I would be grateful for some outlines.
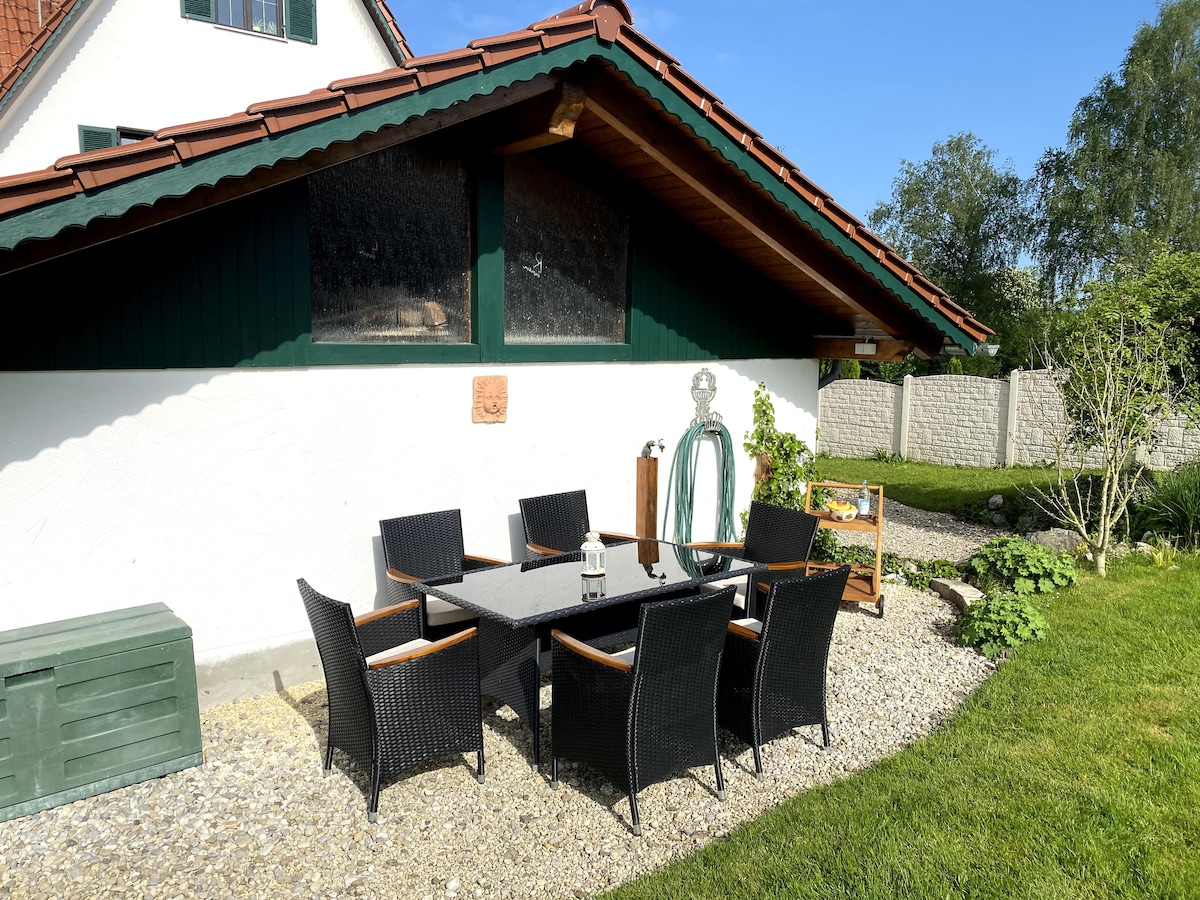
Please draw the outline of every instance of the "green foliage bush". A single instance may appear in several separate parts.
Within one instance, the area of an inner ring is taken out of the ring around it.
[[[901,574],[908,584],[920,589],[927,589],[932,578],[960,578],[963,572],[957,565],[946,560],[916,560],[903,558],[892,552],[884,552],[881,557],[881,575]],[[873,567],[875,558],[873,547],[858,545],[840,545],[835,539],[830,543],[821,543],[822,535],[833,539],[833,531],[821,529],[818,533],[818,538],[811,554],[811,559]]]
[[[861,379],[861,366],[859,360],[855,359],[845,360],[842,364],[840,377],[843,379]]]
[[[1180,465],[1170,472],[1160,474],[1149,488],[1148,494],[1140,504],[1136,518],[1139,535],[1148,529],[1172,540],[1181,549],[1200,549],[1200,459]]]
[[[1075,583],[1076,579],[1074,560],[1067,552],[1056,554],[1017,535],[992,538],[971,559],[968,565],[977,586],[986,591],[1005,590],[1021,595],[1048,593]]]
[[[968,607],[958,627],[958,638],[961,645],[976,647],[986,657],[993,660],[1027,642],[1043,639],[1047,626],[1044,618],[1027,597],[1007,590],[983,596]]]
[[[816,456],[805,442],[792,433],[779,431],[776,427],[774,408],[765,384],[760,382],[754,391],[753,414],[753,429],[744,435],[743,449],[753,458],[764,461],[766,468],[765,477],[757,481],[752,492],[752,499],[789,509],[803,510],[807,482],[822,480],[816,461]],[[744,510],[741,515],[743,534],[748,520],[749,510]],[[823,497],[814,496],[814,506],[823,501]]]

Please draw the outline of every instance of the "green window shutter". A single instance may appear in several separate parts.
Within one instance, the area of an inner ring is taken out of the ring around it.
[[[216,18],[215,0],[181,0],[181,13],[183,17],[206,21],[215,22]]]
[[[113,147],[118,144],[118,135],[116,129],[81,125],[78,128],[80,152],[86,152],[103,148]]]
[[[288,0],[285,5],[285,16],[286,38],[315,44],[317,40],[316,9],[316,0]]]

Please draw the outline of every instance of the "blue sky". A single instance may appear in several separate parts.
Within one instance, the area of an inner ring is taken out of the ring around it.
[[[942,0],[812,2],[808,0],[629,0],[636,28],[676,58],[685,69],[772,143],[847,210],[865,220],[872,207],[888,197],[901,160],[927,159],[933,144],[961,131],[971,131],[1026,178],[1045,148],[1063,145],[1072,109],[1104,73],[1118,70],[1138,25],[1157,18],[1157,0],[1011,0],[1001,3]],[[523,0],[388,0],[415,54],[462,48],[472,39],[516,30],[567,7],[570,0],[546,3]]]

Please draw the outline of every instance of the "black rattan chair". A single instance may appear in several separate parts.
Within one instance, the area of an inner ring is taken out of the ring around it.
[[[417,599],[420,603],[421,636],[427,638],[439,637],[477,619],[474,614],[437,598],[428,598],[414,586],[415,582],[459,574],[465,571],[496,565],[507,565],[505,561],[465,554],[460,510],[453,509],[381,520],[380,528],[387,572],[388,599],[391,604]]]
[[[805,511],[790,509],[752,500],[747,523],[745,540],[739,543],[717,542],[700,542],[688,544],[691,548],[716,550],[721,553],[769,565],[768,572],[754,576],[755,590],[753,595],[747,595],[745,606],[747,614],[763,616],[755,600],[765,600],[770,585],[776,581],[804,574],[818,528],[819,518]]]
[[[451,754],[477,752],[477,778],[482,784],[485,772],[476,631],[474,627],[433,643],[417,638],[418,603],[414,600],[365,615],[366,625],[358,625],[348,605],[323,596],[301,579],[297,583],[314,633],[325,676],[328,705],[328,728],[324,772],[331,770],[334,748],[341,749],[370,770],[371,790],[368,805],[368,821],[376,821],[381,783],[414,766]],[[397,646],[366,656],[362,641],[364,629],[390,618],[407,621],[408,638]]]
[[[519,503],[526,543],[530,558],[579,550],[586,533],[591,530],[585,490],[574,491],[522,499]],[[606,544],[621,543],[637,539],[631,535],[604,532],[600,532],[600,539]]]
[[[828,655],[837,614],[851,567],[844,566],[829,571],[775,582],[771,586],[764,620],[740,619],[730,622],[719,682],[719,723],[753,748],[756,776],[763,778],[761,746],[797,726],[820,724],[825,748],[830,744],[826,704],[826,686]]]
[[[606,654],[557,630],[553,631],[552,786],[557,786],[559,757],[585,762],[605,773],[628,794],[634,835],[642,834],[636,796],[641,789],[689,766],[714,765],[718,798],[725,800],[725,789],[716,740],[716,682],[735,590],[730,588],[650,603],[641,606],[636,648],[616,655]]]

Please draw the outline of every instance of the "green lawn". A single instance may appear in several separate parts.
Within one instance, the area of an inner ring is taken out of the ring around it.
[[[1106,581],[1086,575],[1077,586],[1040,603],[1051,626],[1046,641],[1025,646],[972,697],[950,724],[905,751],[844,782],[803,794],[687,859],[605,895],[614,898],[939,898],[1200,898],[1200,559],[1186,558],[1177,571],[1155,568],[1141,556],[1113,562]],[[985,490],[993,493],[1004,470],[950,470]],[[835,475],[831,478],[855,480],[850,469]],[[914,464],[885,464],[889,473]]]
[[[952,513],[964,508],[982,509],[989,497],[997,493],[1004,495],[1007,504],[1016,499],[1018,490],[1034,484],[1046,486],[1057,477],[1055,469],[1023,467],[1007,469],[989,469],[950,467],[915,461],[883,461],[822,457],[816,461],[822,480],[859,484],[865,478],[872,484],[884,484],[885,497],[916,508]]]

